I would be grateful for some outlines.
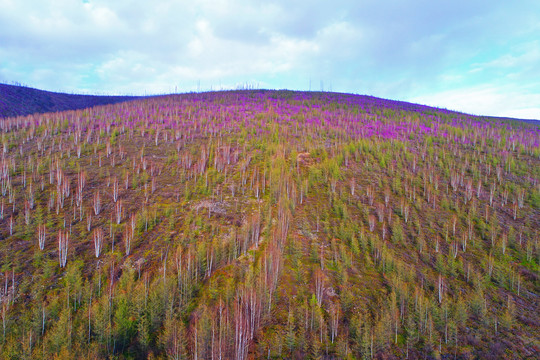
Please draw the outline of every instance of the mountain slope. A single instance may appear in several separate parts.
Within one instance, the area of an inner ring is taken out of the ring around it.
[[[523,122],[483,118],[401,102],[346,94],[281,91],[232,91],[155,97],[81,110],[6,119],[1,122],[0,203],[0,358],[185,359],[371,359],[520,359],[533,358],[539,353],[540,126]]]
[[[137,97],[123,96],[110,96],[76,95],[45,91],[27,87],[3,84],[0,84],[0,118],[23,115],[81,109],[99,105],[112,104],[134,99]]]

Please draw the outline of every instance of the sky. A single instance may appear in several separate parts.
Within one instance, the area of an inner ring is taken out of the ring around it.
[[[540,0],[336,0],[328,1],[306,0],[191,0],[187,1],[133,0],[58,0],[52,1],[0,0],[0,83],[18,83],[46,90],[75,93],[139,95],[243,88],[241,87],[344,92],[369,95],[442,107],[472,114],[540,119]]]

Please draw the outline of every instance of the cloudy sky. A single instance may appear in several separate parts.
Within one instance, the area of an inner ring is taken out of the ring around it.
[[[262,88],[335,91],[357,93],[434,105],[470,113],[540,119],[540,0],[337,0],[327,1],[305,0],[190,0],[186,1],[132,0],[60,0],[50,1],[0,0],[0,82],[20,82],[29,86],[56,91],[115,94],[148,94],[234,88],[247,85]]]

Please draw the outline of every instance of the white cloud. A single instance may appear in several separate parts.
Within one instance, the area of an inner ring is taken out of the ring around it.
[[[491,1],[489,8],[483,0],[459,0],[436,2],[424,0],[400,1],[307,0],[291,1],[210,0],[154,1],[118,0],[58,1],[0,0],[0,80],[17,81],[38,87],[53,90],[125,93],[165,92],[175,88],[187,91],[212,86],[231,88],[246,82],[259,83],[268,88],[307,89],[310,83],[322,83],[336,91],[370,94],[387,98],[429,98],[429,94],[450,94],[457,103],[443,105],[476,113],[497,111],[501,114],[518,108],[507,102],[504,108],[499,105],[505,89],[516,95],[540,93],[540,85],[532,80],[540,78],[539,50],[540,26],[540,4],[535,0],[525,0],[513,5],[501,0]],[[462,92],[456,88],[476,89],[477,106],[458,95]],[[518,109],[536,109],[535,103],[521,103]],[[490,87],[498,91],[484,92],[477,90]],[[530,102],[538,99],[525,96]]]
[[[520,118],[540,120],[540,107],[531,107],[530,104],[540,104],[540,93],[523,94],[517,91],[505,88],[489,87],[474,87],[448,91],[406,99],[408,101],[460,111],[475,115],[483,115],[515,117]]]
[[[480,63],[475,63],[471,65],[473,72],[493,70],[506,71],[509,69],[517,69],[521,71],[525,69],[535,68],[540,71],[540,41],[536,40],[531,42],[514,46],[511,53],[506,53],[494,59]]]
[[[498,116],[515,118],[522,119],[529,119],[536,120],[540,121],[540,106],[535,108],[510,109],[502,111]]]

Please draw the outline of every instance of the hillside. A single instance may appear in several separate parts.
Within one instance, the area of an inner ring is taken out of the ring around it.
[[[540,352],[540,246],[540,127],[533,123],[473,116],[401,102],[346,94],[281,91],[234,91],[154,97],[80,110],[1,120],[2,139],[0,220],[0,300],[1,308],[0,357],[7,359],[239,359],[403,359],[518,359],[533,358]]]
[[[119,96],[106,96],[84,95],[78,95],[45,91],[27,87],[3,84],[0,84],[0,118],[41,113],[53,112],[82,109],[100,105],[112,104],[134,99],[137,97]]]

